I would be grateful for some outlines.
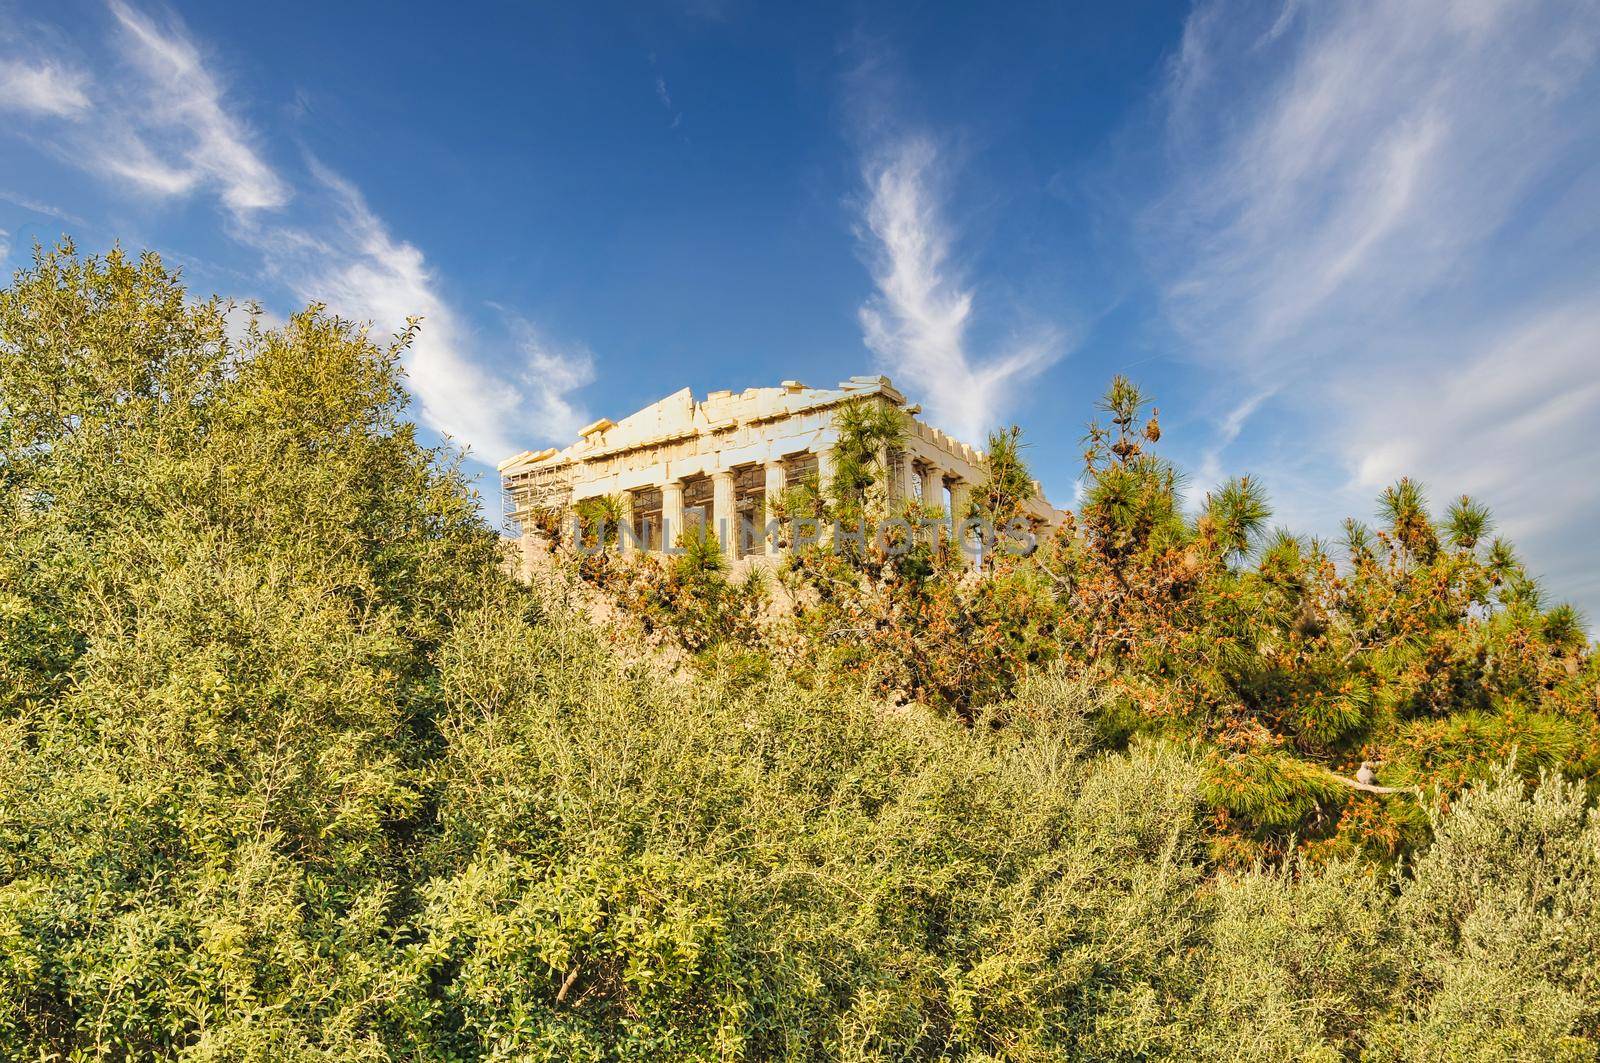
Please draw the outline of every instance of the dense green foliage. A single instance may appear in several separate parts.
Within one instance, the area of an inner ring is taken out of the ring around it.
[[[1221,868],[1210,746],[1136,727],[1107,739],[1152,664],[1128,659],[1123,683],[1093,680],[1058,621],[1055,655],[950,713],[939,703],[887,706],[857,674],[809,668],[803,643],[783,666],[738,624],[711,623],[691,668],[672,667],[618,626],[598,627],[564,572],[516,584],[448,453],[421,448],[402,417],[401,352],[314,308],[278,329],[229,338],[216,303],[194,304],[155,258],[79,258],[70,248],[42,256],[0,299],[0,1058],[17,1059],[684,1059],[833,1058],[1590,1059],[1600,1041],[1600,820],[1582,788],[1551,775],[1533,789],[1509,768],[1458,789],[1448,812],[1408,799],[1423,820],[1414,857],[1388,866],[1344,855]],[[1375,547],[1381,586],[1402,595],[1423,564],[1475,573],[1458,543],[1405,565]],[[1213,578],[1263,583],[1247,606],[1296,616],[1267,562]],[[724,575],[694,553],[667,577],[691,605]],[[1056,586],[1045,566],[961,585]],[[1138,481],[1106,504],[1149,528]],[[1219,525],[1251,510],[1245,490],[1209,511]],[[1138,558],[1149,540],[1116,532],[1112,555]],[[1170,528],[1175,549],[1233,535]],[[930,555],[928,574],[893,578],[936,585],[946,561]],[[1409,698],[1445,697],[1425,683],[1400,689]],[[746,651],[730,664],[722,634]]]
[[[796,552],[782,571],[794,614],[781,623],[723,629],[722,640],[771,654],[794,676],[851,674],[894,702],[918,702],[973,721],[1031,673],[1051,669],[1105,695],[1095,723],[1100,748],[1124,748],[1135,735],[1181,741],[1200,758],[1217,824],[1216,855],[1240,866],[1299,847],[1321,858],[1359,851],[1389,859],[1428,838],[1428,824],[1417,794],[1451,796],[1510,759],[1530,782],[1545,770],[1586,781],[1600,772],[1600,663],[1573,607],[1549,603],[1479,503],[1461,497],[1436,521],[1417,483],[1403,479],[1380,497],[1378,530],[1350,520],[1340,547],[1268,527],[1272,511],[1262,484],[1248,477],[1220,484],[1193,515],[1183,511],[1179,471],[1154,451],[1161,430],[1138,387],[1118,377],[1100,404],[1108,422],[1092,424],[1086,438],[1083,505],[1030,553],[1012,533],[1034,488],[1015,427],[991,435],[984,479],[974,486],[971,511],[995,530],[976,575],[947,536],[900,554],[883,546],[813,547]],[[845,407],[837,422],[842,470],[819,510],[842,522],[923,519],[927,506],[887,500],[882,456],[895,440],[892,408],[863,404]],[[1351,786],[1365,762],[1403,799]],[[719,642],[703,623],[694,627],[696,653]],[[691,598],[675,616],[698,616]]]

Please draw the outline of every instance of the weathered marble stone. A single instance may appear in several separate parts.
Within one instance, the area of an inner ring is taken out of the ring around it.
[[[959,510],[982,477],[983,453],[917,418],[919,410],[883,376],[856,376],[831,389],[808,388],[793,380],[776,387],[715,391],[698,403],[687,387],[616,422],[604,418],[581,429],[579,440],[564,448],[522,452],[499,464],[507,517],[523,529],[524,551],[536,550],[534,517],[540,512],[560,518],[586,497],[618,495],[636,533],[625,537],[625,548],[658,550],[671,545],[687,521],[710,520],[733,557],[772,560],[782,552],[772,540],[739,542],[740,517],[760,510],[762,497],[783,490],[791,470],[813,462],[824,482],[831,469],[835,409],[845,402],[863,399],[891,404],[907,413],[910,426],[903,451],[890,456],[892,491],[897,497],[912,497],[949,511],[953,500]],[[1055,525],[1062,516],[1038,491],[1028,507],[1029,518],[1042,528]]]

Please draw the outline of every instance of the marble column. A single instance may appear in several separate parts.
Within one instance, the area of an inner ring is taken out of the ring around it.
[[[712,525],[725,554],[731,559],[736,556],[736,514],[734,508],[734,479],[732,471],[723,470],[712,473],[713,494]]]
[[[829,497],[834,468],[833,450],[830,446],[816,451],[819,494],[825,499]]]
[[[535,536],[533,522],[531,515],[521,522],[521,534],[519,538],[521,562],[518,569],[518,577],[525,582],[531,582],[536,553],[538,546]]]
[[[671,480],[662,485],[662,528],[657,532],[661,537],[661,550],[670,551],[676,548],[678,537],[682,534],[684,521],[683,486],[681,480]]]
[[[943,510],[945,506],[943,478],[942,470],[928,463],[921,474],[922,490],[922,505],[933,507]]]
[[[896,497],[909,502],[915,498],[915,491],[913,485],[916,474],[913,457],[908,452],[900,454],[896,488]]]
[[[972,545],[963,529],[963,522],[968,519],[971,500],[971,485],[963,480],[955,480],[951,486],[951,515],[953,534],[953,541],[965,561],[970,565],[975,559],[971,551]]]
[[[781,461],[768,461],[764,467],[765,478],[764,489],[765,511],[762,515],[763,527],[773,519],[773,508],[786,488],[786,473],[784,465]],[[765,552],[770,558],[782,554],[777,542],[777,536],[766,536]]]
[[[632,491],[621,491],[618,496],[620,503],[620,525],[617,531],[618,544],[621,554],[633,554],[638,550],[639,546],[634,525],[634,497]]]
[[[834,471],[834,448],[827,447],[816,450],[819,500],[826,506],[831,496],[831,490]],[[830,543],[833,539],[831,522],[820,529],[820,541]]]

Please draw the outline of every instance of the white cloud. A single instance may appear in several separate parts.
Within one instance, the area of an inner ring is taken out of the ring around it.
[[[516,380],[491,371],[470,354],[474,339],[471,328],[438,292],[437,280],[419,248],[392,235],[355,186],[313,161],[310,167],[321,187],[333,197],[336,222],[318,230],[317,237],[295,226],[262,230],[251,237],[262,249],[270,269],[303,301],[323,301],[341,315],[364,321],[389,334],[401,330],[410,316],[422,317],[423,325],[406,361],[410,386],[418,400],[422,422],[472,447],[476,457],[491,464],[523,448],[526,439],[570,440],[584,421],[583,412],[572,404],[571,393],[590,382],[593,373],[587,354],[563,355],[545,345],[530,346],[531,326],[520,326],[524,365]]]
[[[1011,350],[983,359],[970,354],[968,334],[972,320],[975,294],[950,261],[952,233],[933,192],[938,161],[934,146],[925,139],[908,137],[868,164],[865,177],[869,195],[865,217],[877,294],[859,309],[865,342],[892,375],[923,398],[934,421],[960,437],[980,444],[1020,385],[1046,369],[1065,352],[1061,336],[1048,330],[1016,343]]]
[[[1404,314],[1412,301],[1450,280],[1458,265],[1504,223],[1533,186],[1595,123],[1570,94],[1590,74],[1600,24],[1582,16],[1594,3],[1534,5],[1420,0],[1386,7],[1337,2],[1299,12],[1305,33],[1265,49],[1232,3],[1212,4],[1194,17],[1213,34],[1202,49],[1246,82],[1243,88],[1174,79],[1173,113],[1188,116],[1178,133],[1188,173],[1154,220],[1170,227],[1183,262],[1168,288],[1174,312],[1211,354],[1254,362],[1282,358],[1286,338],[1342,318],[1353,305]]]
[[[683,117],[682,111],[675,106],[664,76],[657,72],[654,82],[655,96],[671,118],[668,128],[675,130],[680,127]],[[651,64],[654,68],[656,60],[653,53],[650,57]]]
[[[579,429],[590,420],[589,413],[574,403],[571,394],[594,380],[594,358],[586,351],[574,351],[554,348],[526,319],[513,318],[514,333],[526,362],[526,369],[521,378],[524,390],[523,417],[540,428],[539,433],[542,437],[563,441],[575,438]]]
[[[1441,498],[1471,490],[1496,507],[1561,589],[1587,579],[1592,604],[1600,604],[1591,531],[1600,503],[1579,466],[1600,448],[1600,397],[1586,379],[1600,363],[1600,290],[1573,286],[1600,271],[1600,246],[1580,238],[1600,203],[1571,197],[1600,166],[1600,109],[1595,108],[1600,7],[1594,0],[1522,4],[1499,0],[1257,5],[1215,0],[1195,9],[1169,76],[1164,104],[1170,183],[1142,221],[1169,317],[1194,357],[1318,425],[1351,473],[1339,499],[1288,499],[1285,509],[1325,511],[1367,498],[1381,483],[1404,473],[1426,479]],[[1261,402],[1250,402],[1219,428],[1212,456],[1235,441]]]
[[[6,189],[0,189],[0,201],[7,202],[30,212],[59,219],[78,226],[86,226],[88,223],[78,216],[48,203],[25,196],[18,195]]]
[[[227,111],[221,86],[206,68],[194,43],[178,26],[160,27],[149,17],[118,0],[111,0],[110,9],[120,27],[122,55],[142,78],[122,118],[121,136],[111,138],[97,158],[105,169],[161,195],[183,195],[202,182],[219,190],[223,204],[239,218],[258,210],[282,207],[290,200],[291,189],[256,152],[247,126]]]
[[[1338,322],[1355,306],[1391,314],[1450,279],[1463,258],[1492,235],[1581,132],[1570,124],[1569,94],[1591,70],[1599,23],[1579,16],[1594,3],[1531,5],[1419,0],[1380,7],[1345,2],[1284,10],[1277,18],[1298,18],[1304,32],[1258,34],[1247,12],[1228,2],[1204,5],[1191,18],[1183,54],[1173,68],[1169,104],[1179,180],[1149,221],[1152,239],[1167,246],[1169,309],[1203,354],[1268,370],[1305,330]],[[1231,75],[1225,81],[1208,72],[1220,67]]]
[[[1445,369],[1435,365],[1411,365],[1341,396],[1347,407],[1345,450],[1353,465],[1353,488],[1368,497],[1403,475],[1421,475],[1433,489],[1439,506],[1460,493],[1492,501],[1501,529],[1526,549],[1537,567],[1559,577],[1552,590],[1600,603],[1600,561],[1593,529],[1600,525],[1600,479],[1594,471],[1600,426],[1600,299],[1580,299],[1538,308],[1517,324],[1484,339]]]
[[[1188,500],[1192,503],[1197,502],[1224,479],[1223,456],[1225,451],[1238,440],[1248,420],[1263,403],[1273,397],[1275,388],[1258,389],[1231,408],[1218,426],[1216,434],[1202,459],[1198,478],[1188,486]]]
[[[30,63],[19,60],[0,59],[0,110],[10,110],[60,118],[72,118],[86,112],[91,106],[87,91],[90,78],[84,73],[52,60]]]

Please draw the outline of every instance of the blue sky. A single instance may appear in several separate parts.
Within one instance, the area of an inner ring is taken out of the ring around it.
[[[944,427],[967,437],[1015,421],[1052,500],[1072,504],[1083,424],[1111,375],[1126,371],[1157,397],[1168,451],[1186,471],[1193,500],[1222,478],[1250,471],[1266,481],[1284,525],[1330,535],[1344,515],[1370,516],[1380,487],[1405,473],[1422,478],[1438,506],[1464,491],[1485,499],[1555,593],[1600,612],[1600,4],[1465,0],[1008,6],[1003,19],[977,6],[820,4],[790,9],[725,0],[666,5],[151,4],[0,4],[0,265],[22,266],[34,241],[158,249],[201,292],[254,300],[279,317],[314,298],[386,332],[419,313],[425,330],[408,363],[419,421],[470,446],[482,473],[513,449],[565,442],[589,418],[622,415],[686,384],[704,391],[886,371]]]

